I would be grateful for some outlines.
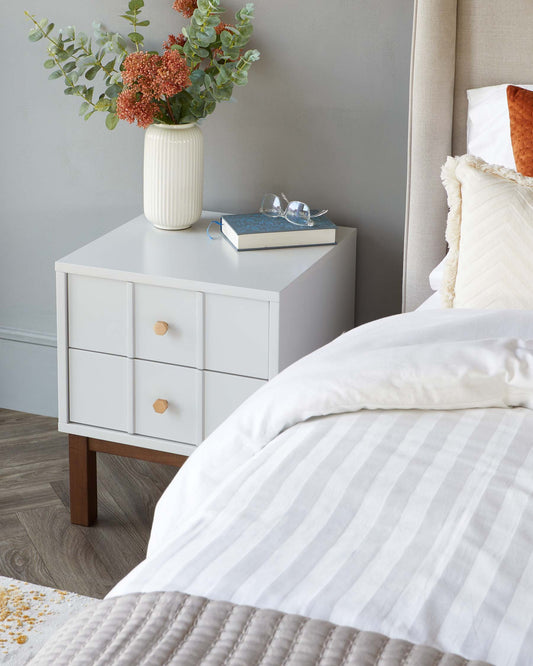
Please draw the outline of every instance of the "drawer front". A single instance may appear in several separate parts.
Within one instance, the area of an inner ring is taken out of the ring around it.
[[[251,395],[262,386],[266,384],[265,380],[206,371],[204,375],[204,410],[205,438]]]
[[[68,310],[69,346],[79,349],[103,352],[120,355],[126,355],[127,345],[127,284],[119,281],[69,274],[68,279]]]
[[[197,302],[197,293],[139,284],[134,285],[134,354],[137,358],[190,366],[197,366],[198,325]]]
[[[269,358],[269,302],[211,294],[206,294],[205,303],[205,369],[258,378],[268,378]]]
[[[200,443],[202,436],[202,372],[196,369],[138,360],[134,362],[134,401],[135,430],[137,434],[194,444]]]
[[[128,410],[127,399],[127,360],[122,357],[71,349],[69,349],[69,381],[70,421],[109,429],[126,431]]]

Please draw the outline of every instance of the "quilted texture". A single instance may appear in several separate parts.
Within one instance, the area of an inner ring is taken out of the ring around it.
[[[506,168],[490,165],[470,155],[455,158],[449,157],[441,173],[448,197],[449,212],[446,235],[449,246],[441,292],[445,307],[490,309],[533,309],[533,180]]]
[[[517,171],[523,175],[529,177],[533,176],[533,92],[517,86],[509,85],[507,88],[507,98],[509,113],[511,140]]]
[[[58,632],[30,663],[50,666],[99,664],[107,666],[139,664],[161,666],[169,664],[217,666],[303,666],[312,665],[335,666],[469,666],[482,666],[485,662],[469,661],[455,655],[445,654],[431,647],[415,645],[405,641],[390,639],[382,635],[270,610],[265,610],[192,596],[177,591],[129,595],[108,599],[74,618]]]

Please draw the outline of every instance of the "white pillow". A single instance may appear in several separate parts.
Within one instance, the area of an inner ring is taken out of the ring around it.
[[[511,141],[509,115],[506,92],[508,85],[517,85],[528,90],[533,90],[533,84],[506,84],[498,85],[467,90],[468,105],[467,128],[467,153],[478,157],[490,164],[502,165],[510,169],[516,170]]]
[[[533,179],[506,168],[488,164],[470,154],[455,158],[449,157],[442,170],[442,177],[448,196],[449,212],[446,235],[449,247],[441,292],[445,307],[497,309],[533,309],[533,183]]]

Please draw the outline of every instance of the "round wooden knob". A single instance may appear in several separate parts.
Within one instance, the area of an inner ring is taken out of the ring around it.
[[[156,413],[161,414],[162,414],[167,410],[168,406],[168,401],[163,399],[157,399],[153,404],[153,408]]]
[[[167,322],[163,321],[157,321],[154,325],[154,331],[156,335],[160,335],[161,336],[166,334],[168,330],[169,327]]]

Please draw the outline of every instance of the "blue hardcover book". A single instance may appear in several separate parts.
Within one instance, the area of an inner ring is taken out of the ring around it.
[[[314,226],[296,226],[282,218],[272,218],[260,213],[255,214],[225,215],[221,217],[221,224],[222,232],[237,250],[246,250],[329,244],[335,244],[336,227],[334,223],[323,216],[314,219]]]

